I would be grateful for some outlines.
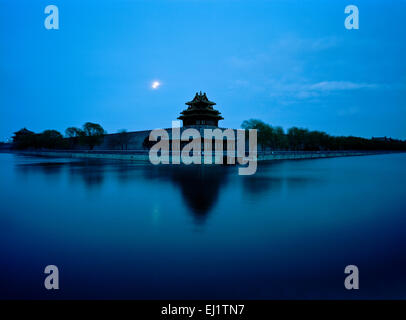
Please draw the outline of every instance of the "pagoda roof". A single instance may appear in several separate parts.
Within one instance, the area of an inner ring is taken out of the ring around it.
[[[213,118],[218,120],[222,120],[223,118],[218,110],[215,110],[212,106],[217,104],[207,99],[206,93],[201,93],[196,93],[196,94],[193,100],[185,103],[188,107],[187,109],[182,111],[181,116],[177,119],[185,120],[183,119],[200,117],[207,118]]]
[[[200,93],[196,92],[196,94],[194,98],[190,101],[185,103],[185,104],[190,106],[199,105],[203,105],[212,106],[217,104],[209,100],[208,99],[205,92],[202,94],[201,90]]]
[[[34,132],[29,130],[24,127],[25,128],[23,128],[16,132],[13,133],[15,134],[34,134]]]

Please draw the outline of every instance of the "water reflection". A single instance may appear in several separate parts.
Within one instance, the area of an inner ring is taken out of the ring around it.
[[[188,206],[194,216],[196,222],[201,223],[205,221],[209,212],[210,212],[218,200],[221,189],[228,183],[228,176],[233,169],[221,166],[206,166],[192,165],[190,166],[180,165],[178,166],[153,166],[144,171],[146,179],[166,180],[171,182],[174,186],[178,187],[185,202]]]
[[[402,298],[405,282],[405,260],[401,253],[406,252],[405,192],[404,183],[406,179],[405,155],[394,155],[298,161],[284,161],[260,165],[254,176],[239,176],[236,167],[210,166],[160,166],[120,161],[19,157],[4,155],[0,159],[1,180],[0,248],[7,264],[0,269],[1,281],[8,283],[8,279],[17,279],[3,290],[3,297],[44,297],[44,292],[33,273],[22,272],[16,277],[14,271],[21,266],[29,270],[43,270],[43,266],[52,262],[70,271],[69,285],[72,291],[62,290],[62,298],[72,298],[181,299],[186,297],[198,299],[216,298],[220,299],[323,298]],[[356,263],[363,271],[363,280],[371,286],[357,293],[343,291],[343,266]],[[82,290],[84,276],[87,282],[86,290]]]
[[[54,180],[65,175],[68,181],[73,185],[83,182],[88,190],[101,187],[105,182],[108,184],[115,181],[122,185],[136,182],[140,179],[148,181],[155,181],[160,185],[164,182],[168,182],[179,190],[185,204],[193,216],[196,223],[204,223],[218,201],[222,190],[231,182],[235,189],[241,184],[243,192],[242,196],[251,196],[257,198],[277,192],[287,188],[303,188],[307,185],[315,184],[315,179],[298,172],[291,172],[288,162],[280,162],[261,164],[256,174],[249,176],[238,176],[236,167],[231,167],[216,165],[207,166],[203,165],[182,165],[174,166],[164,165],[156,166],[131,162],[94,159],[63,159],[41,158],[22,158],[22,162],[17,162],[16,167],[17,172],[23,175],[40,172],[46,177]]]
[[[243,187],[245,191],[255,196],[259,196],[265,193],[269,190],[277,190],[283,188],[283,183],[285,179],[284,177],[275,177],[257,176],[253,176],[243,177]]]
[[[256,174],[248,176],[242,176],[241,179],[242,186],[245,194],[255,197],[259,197],[269,196],[274,192],[279,192],[285,189],[289,191],[290,189],[305,188],[309,186],[313,186],[317,184],[322,183],[322,179],[308,174],[307,172],[297,172],[291,162],[287,161],[276,161],[274,162],[266,162],[258,164],[258,169]]]
[[[33,160],[32,162],[24,161],[21,163],[17,163],[15,167],[18,174],[22,176],[26,176],[30,174],[40,173],[45,175],[47,178],[55,180],[63,176],[61,175],[67,174],[70,181],[73,183],[80,181],[84,182],[87,187],[94,187],[102,184],[104,179],[106,163],[102,161],[88,160],[81,160],[77,161],[73,160],[57,160],[45,158],[38,158],[37,161]]]
[[[105,170],[106,164],[101,161],[84,160],[86,161],[81,161],[69,162],[65,163],[68,170],[69,175],[69,179],[70,179],[72,183],[76,183],[78,179],[79,180],[84,182],[87,187],[92,188],[101,186],[104,181],[105,177]]]
[[[41,159],[41,161],[25,162],[16,164],[16,169],[19,174],[26,175],[39,172],[45,175],[47,178],[56,179],[66,174],[71,183],[76,184],[83,181],[89,189],[100,186],[104,183],[106,179],[114,179],[123,184],[130,183],[139,177],[140,170],[144,178],[148,180],[154,180],[160,182],[169,182],[179,190],[183,198],[184,202],[188,207],[194,218],[197,223],[204,223],[208,214],[213,208],[218,200],[221,189],[228,183],[228,175],[233,168],[229,168],[224,166],[187,166],[183,165],[177,166],[155,166],[147,164],[140,165],[135,163],[128,162],[97,160],[93,159],[77,160],[65,160]]]
[[[62,167],[66,165],[66,163],[62,162],[36,162],[32,163],[28,163],[16,164],[17,172],[23,175],[27,175],[31,173],[32,172],[39,171],[44,174],[48,176],[49,175],[50,176],[60,174]]]

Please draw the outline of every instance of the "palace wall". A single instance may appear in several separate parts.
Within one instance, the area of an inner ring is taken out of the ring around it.
[[[138,150],[136,151],[148,150],[142,146],[145,139],[149,136],[151,130],[146,130],[142,131],[126,132],[126,138],[120,137],[120,134],[108,134],[104,136],[104,140],[101,144],[94,147],[94,150]]]
[[[148,139],[149,135],[152,130],[145,130],[143,131],[127,132],[126,138],[124,138],[118,134],[108,134],[104,136],[103,142],[99,145],[94,147],[94,150],[117,150],[146,151],[150,149],[143,145],[145,139]],[[185,130],[191,128],[195,129],[199,131],[202,138],[204,137],[204,129],[219,129],[223,131],[227,128],[220,128],[213,126],[189,126],[187,127],[180,127],[180,135]],[[172,128],[165,128],[166,132],[167,130],[170,140],[172,136]],[[82,146],[78,146],[77,149],[85,150],[87,148]],[[236,137],[236,129],[230,129],[234,131],[234,137]],[[248,140],[246,143],[246,148],[248,148]],[[260,147],[258,144],[258,151],[260,151]],[[150,144],[155,144],[155,142],[150,142]],[[202,146],[203,148],[203,141]]]

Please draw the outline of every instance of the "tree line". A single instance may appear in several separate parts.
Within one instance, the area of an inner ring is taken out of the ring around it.
[[[244,129],[256,129],[258,133],[258,144],[262,150],[310,151],[359,150],[406,150],[406,141],[399,140],[388,138],[373,138],[369,139],[351,136],[332,136],[324,132],[318,131],[311,131],[307,129],[292,127],[285,132],[282,127],[275,127],[257,119],[250,119],[243,122],[241,126]],[[14,133],[13,140],[13,148],[18,149],[68,149],[87,148],[91,150],[96,146],[103,142],[104,137],[107,133],[102,126],[96,123],[87,122],[80,128],[74,127],[70,127],[65,130],[65,137],[59,132],[55,130],[46,130],[41,133],[35,133],[25,128]],[[111,136],[108,141],[109,147],[116,149],[127,150],[128,145],[130,138],[130,134],[124,130],[122,130]],[[147,149],[148,146],[145,140],[143,146]]]
[[[56,130],[46,130],[41,133],[35,133],[25,128],[15,132],[12,138],[13,144],[13,148],[18,149],[69,149],[76,148],[79,146],[87,147],[91,150],[97,145],[101,143],[106,132],[102,127],[102,126],[96,123],[87,122],[80,128],[74,127],[70,127],[65,130],[65,139],[62,134]]]
[[[406,141],[399,140],[388,138],[373,138],[369,139],[351,136],[332,136],[324,132],[318,131],[311,131],[307,129],[292,127],[285,132],[282,127],[274,127],[258,119],[250,119],[243,122],[241,126],[244,129],[257,129],[257,133],[258,145],[260,145],[262,150],[278,150],[301,151],[355,150],[406,150]]]

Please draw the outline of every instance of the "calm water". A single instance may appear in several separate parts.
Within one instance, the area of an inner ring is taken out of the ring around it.
[[[203,167],[169,167],[120,162],[45,158],[0,154],[0,298],[173,298],[237,298],[256,299],[281,298],[406,298],[406,154],[402,154],[295,161],[282,161],[260,166],[255,176],[238,176],[236,167],[207,166]],[[56,264],[60,272],[60,291],[48,292],[43,286],[45,265]],[[360,272],[360,291],[344,290],[344,267],[350,264],[358,265]]]

